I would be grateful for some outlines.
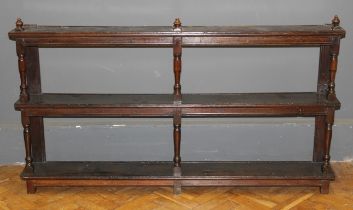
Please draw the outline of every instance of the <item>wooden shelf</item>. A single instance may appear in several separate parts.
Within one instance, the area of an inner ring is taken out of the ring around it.
[[[173,102],[173,94],[62,94],[46,93],[48,94],[31,95],[29,101],[24,103],[19,100],[16,102],[15,107],[17,109],[32,108],[46,108],[50,107],[55,108],[101,108],[99,107],[108,108],[113,108],[136,107],[174,107]]]
[[[50,26],[31,24],[25,24],[22,31],[15,30],[15,29],[9,32],[9,37],[12,41],[18,38],[33,38],[64,37],[101,37],[122,36],[126,37],[137,36],[198,36],[238,36],[242,37],[251,35],[255,36],[259,35],[264,36],[314,36],[345,36],[344,30],[342,28],[338,27],[333,30],[331,24],[323,25],[281,25],[243,26],[183,26],[182,31],[175,31],[169,26]]]
[[[332,25],[301,25],[289,26],[290,25],[267,26],[184,26],[181,31],[175,31],[171,27],[163,26],[95,26],[52,26],[24,25],[22,30],[13,30],[9,32],[9,38],[13,40],[25,38],[22,43],[27,46],[50,47],[173,47],[173,37],[183,37],[182,47],[218,47],[251,46],[309,46],[330,45],[332,36],[338,36],[342,38],[345,36],[345,31],[339,26],[332,30]]]
[[[16,28],[8,33],[10,39],[16,41],[20,79],[20,98],[15,104],[15,109],[21,112],[26,155],[26,165],[21,177],[26,180],[28,193],[34,193],[37,187],[46,186],[101,186],[134,185],[173,186],[176,193],[181,192],[181,186],[318,186],[322,193],[328,193],[330,181],[334,179],[334,174],[330,166],[330,149],[335,111],[340,108],[340,102],[336,99],[335,86],[340,40],[345,37],[345,30],[339,26],[340,20],[336,15],[331,24],[321,25],[249,26],[182,26],[180,20],[176,19],[172,27],[160,26],[52,26],[26,25],[18,18]],[[193,94],[184,94],[181,87],[182,49],[191,47],[320,47],[317,87],[316,92],[241,93]],[[167,47],[172,48],[174,81],[172,94],[70,94],[42,93],[41,86],[39,51],[41,47],[50,48],[82,48]],[[183,117],[299,117],[315,117],[315,126],[313,160],[306,162],[181,162],[181,130]],[[46,162],[44,117],[173,117],[173,132],[174,152],[173,162]]]
[[[26,110],[30,115],[37,116],[115,116],[134,117],[138,116],[161,117],[172,116],[175,105],[173,105],[173,95],[163,94],[42,94],[38,95],[31,95],[29,102],[23,103],[19,100],[15,105],[16,110]]]
[[[16,110],[26,110],[30,115],[49,116],[81,115],[86,116],[98,116],[108,115],[123,116],[128,117],[149,115],[158,117],[173,116],[175,108],[180,108],[183,116],[247,116],[251,115],[262,116],[275,116],[279,115],[298,116],[309,116],[322,115],[326,114],[326,107],[332,107],[337,109],[341,106],[338,100],[332,101],[328,101],[325,97],[314,92],[304,92],[300,93],[244,93],[234,94],[230,93],[226,94],[183,94],[181,103],[173,103],[173,95],[167,94],[51,94],[31,95],[29,102],[23,103],[19,100],[15,105]],[[99,108],[99,111],[94,111]],[[243,109],[247,110],[245,113]]]
[[[224,116],[226,117],[259,116],[263,117],[270,116],[308,116],[325,115],[327,106],[336,109],[340,108],[340,104],[338,100],[330,101],[326,100],[325,96],[319,95],[313,92],[289,92],[283,93],[240,93],[218,94],[183,94],[181,110],[183,116],[213,116],[220,117]]]
[[[326,193],[328,189],[328,182],[334,180],[334,174],[330,166],[327,172],[323,173],[321,169],[322,164],[313,162],[205,162],[184,162],[181,167],[175,170],[173,162],[155,162],[56,162],[34,163],[35,172],[26,172],[26,169],[20,176],[27,181],[27,186],[31,187],[33,193],[36,191],[36,187],[61,186],[136,186],[196,186],[293,186],[313,186],[320,187],[322,193]]]
[[[242,162],[226,161],[219,162],[215,161],[189,162],[183,162],[180,175],[174,175],[173,161],[154,161],[150,162],[146,161],[117,162],[99,161],[98,162],[92,161],[50,161],[42,163],[34,163],[34,172],[28,172],[24,171],[21,176],[24,179],[116,179],[171,179],[175,180],[186,179],[209,179],[213,178],[222,179],[310,179],[324,179],[333,180],[334,176],[332,170],[327,173],[323,173],[321,169],[322,164],[320,163],[305,161],[246,161]]]

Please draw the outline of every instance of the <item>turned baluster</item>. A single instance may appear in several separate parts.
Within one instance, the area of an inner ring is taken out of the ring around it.
[[[329,109],[328,111],[328,115],[326,116],[326,120],[325,125],[326,123],[325,130],[324,149],[324,155],[323,160],[324,162],[322,167],[322,171],[326,173],[327,173],[329,168],[330,154],[330,148],[332,137],[332,131],[334,120],[334,110]]]
[[[338,50],[339,46],[338,44],[334,44],[331,48],[330,55],[331,58],[330,63],[330,70],[329,68],[330,73],[328,89],[328,100],[332,100],[336,99],[335,86],[335,80],[337,69],[337,63],[339,48]],[[339,40],[335,40],[335,42],[339,42]]]
[[[25,102],[29,100],[28,88],[27,81],[27,73],[25,57],[25,48],[21,42],[17,40],[16,45],[16,50],[18,58],[18,65],[20,77],[20,98],[21,102]],[[16,23],[16,30],[23,30],[22,25],[23,27],[23,21],[22,23],[21,19],[18,19]]]
[[[182,61],[181,63],[182,47],[182,38],[174,35],[173,40],[173,68],[175,80],[174,87],[174,104],[181,104],[181,86],[180,82],[181,72],[181,67]],[[176,108],[173,119],[173,123],[174,131],[173,129],[174,151],[174,155],[173,159],[174,165],[173,174],[177,177],[181,176],[181,159],[180,155],[181,133],[181,108]],[[174,194],[181,194],[181,182],[178,180],[174,180]],[[181,32],[181,23],[178,17],[173,24],[173,32]]]
[[[173,68],[175,80],[174,87],[174,101],[178,103],[180,103],[181,99],[181,86],[180,82],[181,70],[182,60],[181,62],[182,49],[181,45],[182,41],[182,38],[177,36],[176,36],[174,37],[173,38],[173,58],[174,56]],[[181,23],[179,19],[177,18],[174,23],[173,26],[173,30],[176,32],[181,32]]]
[[[336,99],[335,86],[335,80],[337,69],[338,59],[339,49],[339,45],[340,39],[336,37],[335,39],[334,37],[333,43],[330,50],[330,66],[329,70],[330,74],[328,88],[328,97],[327,95],[328,100],[334,100]],[[338,27],[339,27],[340,21],[338,17],[336,15],[332,21],[332,30],[333,30]]]
[[[174,157],[173,159],[175,168],[176,167],[180,167],[181,165],[180,149],[181,137],[181,110],[179,109],[178,108],[175,112],[173,122],[174,129],[173,133],[174,147]]]
[[[25,56],[25,48],[22,42],[17,40],[16,45],[16,51],[18,58],[18,65],[20,77],[20,100],[21,102],[25,102],[29,100],[28,88],[27,79],[27,72]],[[25,168],[27,170],[33,170],[31,148],[32,150],[30,131],[30,119],[25,112],[21,112],[21,118],[23,129],[23,134],[25,146],[25,151],[26,155],[25,159],[26,163]],[[23,31],[23,23],[22,21],[19,17],[16,22],[16,31]]]
[[[181,171],[181,158],[180,154],[181,134],[181,109],[177,108],[174,114],[173,124],[174,128],[173,134],[174,146],[174,156],[173,160],[174,162],[173,175],[176,177],[180,177],[182,172]],[[181,192],[181,181],[179,180],[175,180],[173,190],[174,188],[174,194],[180,194]]]
[[[30,126],[30,118],[25,114],[27,113],[23,112],[21,114],[21,119],[23,128],[23,132],[25,147],[25,152],[26,156],[25,159],[26,163],[25,168],[28,170],[33,170],[32,159],[32,150],[31,152],[32,147],[31,143]]]

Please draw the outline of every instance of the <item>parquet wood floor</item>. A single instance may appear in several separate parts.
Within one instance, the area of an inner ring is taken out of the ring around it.
[[[172,189],[168,187],[102,187],[58,188],[39,188],[36,194],[26,194],[25,182],[19,179],[19,174],[22,170],[22,166],[14,166],[12,165],[0,166],[0,210],[25,210],[29,209],[42,210],[94,210],[117,209],[121,210],[156,209],[154,210],[187,209],[203,210],[212,209],[217,210],[240,209],[248,210],[277,209],[287,210],[290,209],[336,209],[353,210],[353,163],[332,163],[336,173],[336,181],[332,182],[330,188],[330,193],[326,195],[320,194],[318,188],[282,187],[259,187],[255,188],[245,187],[183,187],[181,195],[174,195]]]

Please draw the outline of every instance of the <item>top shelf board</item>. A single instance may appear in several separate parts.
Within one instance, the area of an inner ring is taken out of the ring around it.
[[[24,25],[23,30],[20,31],[12,30],[9,34],[10,39],[23,38],[29,37],[34,38],[59,36],[86,37],[126,36],[259,36],[257,35],[266,36],[290,36],[294,35],[299,36],[344,36],[345,32],[341,27],[337,27],[333,31],[331,25],[327,25],[282,25],[260,26],[182,26],[182,32],[174,31],[172,27],[164,26],[52,26],[30,25]]]
[[[339,26],[333,27],[329,25],[286,25],[264,26],[182,26],[180,31],[173,30],[173,27],[163,26],[52,26],[30,25],[23,25],[21,30],[14,29],[8,33],[10,40],[18,40],[22,41],[24,45],[30,46],[49,47],[77,47],[106,46],[110,47],[131,46],[151,46],[170,47],[173,43],[173,37],[183,37],[182,44],[183,47],[213,46],[217,47],[228,46],[255,46],[259,45],[264,46],[275,46],[300,45],[304,46],[311,45],[315,46],[332,44],[332,37],[344,38],[345,34],[345,30]]]

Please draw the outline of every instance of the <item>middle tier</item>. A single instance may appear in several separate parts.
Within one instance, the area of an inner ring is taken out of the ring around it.
[[[292,93],[228,93],[206,94],[183,94],[181,103],[175,102],[172,94],[64,94],[48,93],[36,95],[30,95],[30,100],[27,102],[16,101],[14,109],[24,111],[30,116],[59,117],[91,117],[108,117],[173,117],[177,109],[180,109],[183,117],[233,117],[252,116],[256,117],[277,116],[309,116],[326,115],[328,108],[339,109],[341,104],[337,99],[329,102],[324,95],[320,95],[315,92],[294,92]]]

